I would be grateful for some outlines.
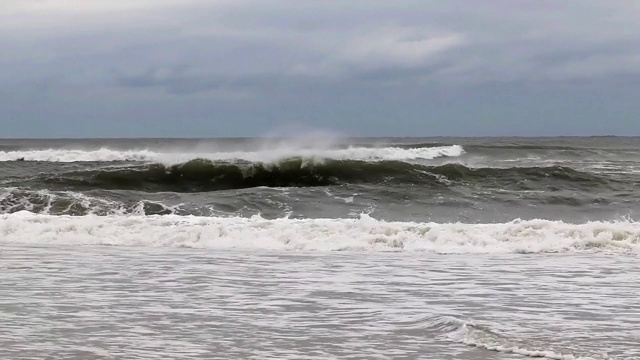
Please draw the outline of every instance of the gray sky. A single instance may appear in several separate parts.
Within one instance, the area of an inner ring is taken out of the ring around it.
[[[606,135],[640,135],[640,1],[629,0],[235,0],[0,0],[0,137],[181,137],[256,136],[314,129],[354,136]]]

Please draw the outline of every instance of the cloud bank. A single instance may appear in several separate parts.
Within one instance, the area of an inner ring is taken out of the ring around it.
[[[257,135],[288,122],[341,131],[350,135],[534,135],[618,133],[640,133],[639,106],[632,99],[640,93],[640,3],[629,1],[566,0],[562,2],[542,0],[434,1],[369,1],[216,0],[206,1],[172,0],[88,1],[74,0],[27,0],[0,3],[0,123],[8,136],[232,136]]]

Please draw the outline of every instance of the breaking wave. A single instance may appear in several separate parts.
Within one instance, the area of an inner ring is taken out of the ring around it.
[[[171,191],[176,192],[200,192],[259,187],[307,187],[352,184],[396,184],[431,186],[448,186],[453,181],[465,184],[472,183],[481,183],[488,185],[495,183],[524,190],[531,188],[531,184],[541,180],[553,187],[553,182],[571,185],[575,187],[589,188],[607,185],[609,181],[594,174],[559,166],[543,167],[484,168],[473,169],[459,164],[449,164],[437,166],[429,166],[397,161],[368,162],[352,160],[326,160],[316,162],[301,158],[293,158],[274,163],[238,163],[216,162],[198,159],[181,164],[168,166],[159,164],[150,164],[92,170],[75,171],[52,175],[41,175],[39,179],[49,186],[55,185],[69,189],[110,189],[139,190],[151,192]]]
[[[440,157],[455,157],[464,154],[464,149],[458,145],[448,146],[404,148],[400,147],[351,147],[344,149],[307,149],[280,147],[251,151],[192,152],[188,151],[158,152],[144,149],[123,151],[104,148],[96,150],[76,150],[56,149],[13,151],[0,151],[0,161],[29,161],[52,162],[102,162],[131,161],[150,162],[171,165],[169,164],[183,163],[193,159],[204,159],[214,161],[230,161],[241,160],[251,162],[272,162],[287,158],[296,157],[315,159],[352,160],[369,161],[396,161],[420,159],[432,159]]]
[[[493,224],[387,222],[364,215],[354,219],[282,219],[268,220],[261,217],[201,217],[169,215],[165,216],[50,216],[21,211],[11,214],[0,215],[0,243],[137,246],[144,247],[185,247],[219,249],[307,250],[328,251],[391,251],[448,253],[549,253],[583,251],[640,254],[640,223],[627,221],[572,224],[559,221],[535,220]]]

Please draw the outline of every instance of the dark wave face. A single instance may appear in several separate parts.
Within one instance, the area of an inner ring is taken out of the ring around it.
[[[77,188],[120,189],[150,191],[203,192],[260,187],[307,187],[328,186],[353,183],[378,183],[390,178],[401,183],[414,182],[421,182],[420,175],[414,171],[412,165],[400,162],[369,163],[360,161],[336,161],[332,160],[318,164],[306,164],[304,159],[291,159],[272,164],[252,163],[247,164],[227,163],[219,163],[197,159],[186,163],[169,166],[154,164],[108,170],[99,170],[72,172],[41,178],[46,183]]]
[[[246,139],[196,140],[7,140],[0,144],[0,213],[10,213],[24,210],[39,213],[78,215],[94,214],[98,215],[121,214],[223,216],[260,214],[266,217],[349,217],[363,212],[387,220],[490,222],[532,218],[579,220],[613,219],[633,215],[640,209],[640,140],[633,138],[605,138],[507,139],[360,139],[320,142]]]
[[[307,163],[302,159],[291,159],[272,164],[254,164],[215,163],[205,160],[193,160],[183,164],[164,166],[159,164],[145,165],[109,170],[100,170],[73,172],[52,176],[46,176],[41,180],[47,183],[77,188],[119,189],[151,191],[198,192],[214,191],[260,187],[308,187],[329,186],[364,183],[375,184],[390,182],[401,184],[438,184],[433,175],[421,173],[419,169],[427,167],[400,162],[384,162],[370,163],[361,161],[341,160],[331,160],[321,163]]]
[[[359,184],[401,186],[444,187],[469,186],[500,186],[523,190],[529,190],[545,186],[586,189],[613,185],[613,181],[597,175],[579,171],[567,167],[555,166],[546,167],[480,168],[474,169],[458,164],[431,166],[394,161],[369,162],[349,160],[327,160],[320,163],[310,163],[302,159],[291,159],[271,164],[255,164],[219,163],[198,159],[182,164],[167,166],[159,164],[141,165],[111,169],[84,170],[52,175],[48,174],[38,176],[36,181],[46,186],[76,190],[116,189],[155,192],[204,192],[263,187],[320,187]]]

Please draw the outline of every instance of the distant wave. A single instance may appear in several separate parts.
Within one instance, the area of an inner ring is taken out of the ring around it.
[[[393,251],[447,253],[508,253],[597,252],[640,254],[640,222],[596,222],[577,224],[543,220],[519,221],[497,224],[449,224],[378,221],[366,215],[356,219],[286,219],[266,220],[260,217],[188,217],[171,215],[165,216],[49,216],[22,211],[12,214],[1,215],[0,243],[133,246],[150,247],[186,247],[220,249],[312,250],[321,251]]]
[[[578,171],[572,168],[556,166],[544,167],[482,168],[474,169],[458,164],[448,164],[437,166],[428,166],[398,161],[369,162],[352,160],[325,160],[316,162],[301,158],[293,158],[274,163],[241,163],[215,162],[199,159],[176,165],[149,164],[112,168],[76,171],[52,175],[41,175],[39,180],[49,186],[57,186],[69,189],[109,189],[138,190],[154,192],[164,191],[181,192],[201,192],[258,187],[307,187],[352,184],[381,184],[433,186],[449,186],[452,180],[462,185],[470,183],[489,184],[502,184],[507,188],[526,190],[537,182],[543,182],[547,185],[568,185],[584,188],[595,186],[606,185],[608,180],[599,177],[595,174]]]
[[[62,162],[101,162],[134,161],[160,163],[167,165],[186,162],[195,159],[204,159],[214,161],[229,161],[272,162],[293,157],[313,159],[354,160],[367,161],[397,161],[417,159],[432,159],[440,157],[455,157],[464,154],[464,149],[458,145],[448,146],[403,148],[399,147],[351,147],[344,149],[307,149],[279,147],[264,149],[257,151],[213,151],[209,152],[195,151],[182,151],[160,152],[142,149],[138,150],[116,150],[105,148],[97,150],[74,150],[56,149],[40,150],[0,151],[0,161],[19,161]]]

